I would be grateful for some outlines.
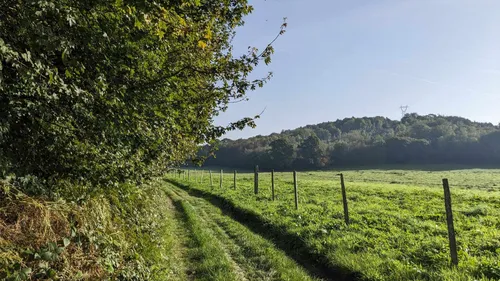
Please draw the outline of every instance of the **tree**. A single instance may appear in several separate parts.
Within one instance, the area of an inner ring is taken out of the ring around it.
[[[316,130],[316,134],[320,140],[324,141],[328,143],[330,140],[332,136],[330,132],[329,131],[325,129],[320,128]]]
[[[241,57],[233,57],[231,41],[237,27],[243,25],[243,18],[253,10],[246,0],[214,0],[152,1],[148,0],[106,1],[45,1],[7,0],[0,4],[0,147],[3,166],[18,176],[33,175],[45,181],[49,187],[60,180],[79,181],[102,186],[128,180],[141,180],[182,162],[195,153],[200,143],[212,143],[226,131],[255,125],[252,118],[245,118],[223,127],[213,125],[213,117],[226,110],[230,102],[244,100],[248,92],[264,85],[271,76],[249,81],[249,75],[261,62],[270,63],[273,50],[270,44],[261,52],[254,48]],[[284,33],[285,23],[279,34]]]
[[[331,138],[336,139],[340,138],[341,134],[342,134],[341,130],[337,128],[333,122],[329,122],[324,125],[324,128],[330,132]]]
[[[360,130],[353,130],[343,135],[342,136],[342,141],[348,143],[350,147],[361,147],[365,145],[369,140],[366,134],[365,134]]]
[[[500,127],[487,123],[474,122],[460,117],[448,116],[407,114],[401,121],[387,119],[382,117],[365,118],[349,118],[307,126],[268,136],[260,136],[258,142],[252,138],[245,140],[229,141],[228,147],[237,146],[240,152],[246,155],[251,152],[262,153],[262,148],[278,138],[285,138],[293,146],[298,148],[297,157],[292,167],[297,168],[311,169],[323,166],[328,157],[330,166],[349,165],[355,165],[398,164],[423,164],[428,163],[443,164],[447,163],[470,164],[500,163],[500,151],[497,132],[500,132]],[[237,156],[238,152],[223,153],[229,156],[228,162],[237,165],[239,160]],[[305,148],[319,146],[321,152],[316,155]],[[325,140],[325,129],[332,135],[332,143]],[[320,136],[318,144],[308,138],[315,135]],[[347,131],[342,132],[337,128],[342,128]],[[325,146],[329,147],[325,154]]]
[[[416,138],[424,138],[428,136],[432,130],[428,125],[422,122],[418,122],[411,126],[411,137]]]
[[[399,137],[387,139],[386,145],[387,159],[388,163],[395,164],[420,163],[425,163],[427,159],[427,154],[429,150],[429,142],[424,139],[414,139],[406,137],[403,138]]]
[[[346,157],[349,151],[349,146],[346,142],[342,141],[336,141],[329,149],[329,161],[330,165],[346,164],[345,163],[348,157]]]
[[[485,157],[489,158],[488,160],[492,163],[499,164],[500,162],[500,131],[498,131],[483,136],[481,137],[480,142],[483,153],[482,153]]]
[[[326,159],[324,156],[325,148],[321,144],[319,139],[317,136],[313,135],[304,140],[300,145],[298,149],[298,153],[302,163],[308,166],[303,168],[309,167],[314,168],[322,167],[326,163]]]
[[[286,139],[280,138],[270,143],[271,148],[269,152],[269,156],[272,162],[272,165],[278,169],[286,169],[290,167],[295,157],[295,153],[293,145]]]

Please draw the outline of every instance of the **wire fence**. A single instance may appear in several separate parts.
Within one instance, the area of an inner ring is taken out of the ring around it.
[[[230,187],[234,189],[238,189],[238,180],[252,180],[251,174],[246,173],[238,179],[238,173],[235,169],[230,173],[225,173],[223,169],[216,172],[209,170],[177,170],[174,176],[178,179],[190,182],[202,184],[207,183],[212,187],[217,186],[221,189],[224,187]],[[443,178],[441,184],[437,184],[422,183],[423,186],[441,186],[444,192],[443,203],[445,209],[451,264],[454,266],[458,265],[458,260],[456,238],[453,217],[452,204],[449,184],[448,179]],[[344,221],[347,227],[350,223],[348,195],[348,188],[346,188],[346,181],[343,173],[334,174],[338,177],[338,181],[342,198],[342,203],[344,215]],[[259,180],[259,175],[263,175],[270,176],[271,188],[271,198],[274,202],[276,198],[275,193],[276,174],[273,170],[262,174],[256,165],[253,175],[253,186],[255,195],[259,195],[259,185],[262,179]],[[299,211],[299,183],[296,170],[290,176],[290,180],[293,185],[294,208]],[[360,179],[351,179],[350,182],[364,182],[389,183],[379,179],[369,179],[364,178]],[[394,184],[399,182],[392,181],[388,184]],[[408,182],[401,182],[402,185]],[[281,177],[286,176],[281,173]],[[225,184],[225,180],[230,182]],[[231,179],[227,180],[230,175]]]

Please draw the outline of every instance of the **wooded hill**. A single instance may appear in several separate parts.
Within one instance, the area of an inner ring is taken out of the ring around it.
[[[346,118],[341,120],[302,127],[292,130],[286,130],[266,136],[258,136],[246,139],[232,140],[224,139],[219,142],[216,156],[208,159],[204,164],[230,167],[247,168],[257,165],[265,169],[315,169],[324,167],[393,164],[446,164],[491,165],[500,164],[500,127],[489,123],[482,123],[455,116],[423,115],[412,113],[404,116],[400,121],[381,117]],[[207,151],[209,147],[204,147],[202,154]]]

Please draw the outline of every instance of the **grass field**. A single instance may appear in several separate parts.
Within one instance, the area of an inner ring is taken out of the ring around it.
[[[341,193],[337,171],[307,172],[298,173],[299,209],[295,211],[292,173],[275,173],[275,183],[276,201],[271,201],[271,182],[270,173],[259,173],[260,190],[258,195],[253,194],[253,173],[237,174],[237,189],[233,189],[233,173],[225,170],[222,190],[219,186],[219,173],[213,172],[213,187],[210,186],[208,172],[204,171],[202,180],[200,171],[191,171],[189,181],[170,174],[169,178],[191,193],[200,197],[221,199],[232,208],[253,214],[265,225],[282,232],[284,237],[295,239],[289,243],[297,243],[297,254],[327,268],[329,272],[345,279],[378,280],[500,280],[500,170],[489,169],[485,170],[473,169],[452,171],[394,170],[351,170],[344,172],[351,224],[347,227],[344,222]],[[458,268],[451,268],[441,178],[448,178],[450,182],[457,239],[459,263]]]

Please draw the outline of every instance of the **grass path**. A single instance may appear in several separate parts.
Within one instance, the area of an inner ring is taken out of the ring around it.
[[[205,274],[195,274],[195,280],[300,280],[318,280],[311,277],[294,261],[268,241],[253,232],[230,217],[223,214],[221,210],[203,199],[191,196],[186,192],[167,183],[168,193],[175,203],[182,209],[186,216],[186,220],[193,235],[192,236],[199,246],[202,255],[198,265],[194,264],[196,271],[207,271],[201,264],[210,262],[210,267],[216,271],[220,269],[221,275],[214,272],[209,276]],[[209,252],[201,249],[208,246],[212,247]]]
[[[196,215],[196,220],[198,220],[203,227],[203,231],[210,236],[212,244],[216,244],[220,250],[218,253],[223,255],[227,260],[232,272],[235,276],[237,280],[249,280],[246,276],[247,269],[242,262],[242,257],[239,255],[240,251],[237,245],[236,245],[229,240],[226,235],[204,211],[198,205],[199,202],[195,202],[187,198],[187,196],[178,190],[172,188],[170,191],[172,195],[184,204],[190,206]]]
[[[189,269],[191,267],[188,255],[189,250],[188,245],[188,238],[186,234],[187,229],[185,223],[182,218],[182,214],[176,209],[170,197],[167,197],[166,205],[169,212],[165,215],[171,230],[169,240],[169,252],[167,262],[169,271],[168,280],[178,281],[185,280],[193,280],[193,277]]]
[[[176,208],[182,211],[187,226],[189,230],[190,245],[192,249],[190,254],[193,276],[194,280],[222,280],[228,281],[237,280],[241,280],[241,275],[239,269],[231,259],[220,242],[215,237],[212,231],[208,228],[203,220],[197,215],[196,211],[190,203],[182,199],[173,191],[169,190],[167,193],[173,201]]]

